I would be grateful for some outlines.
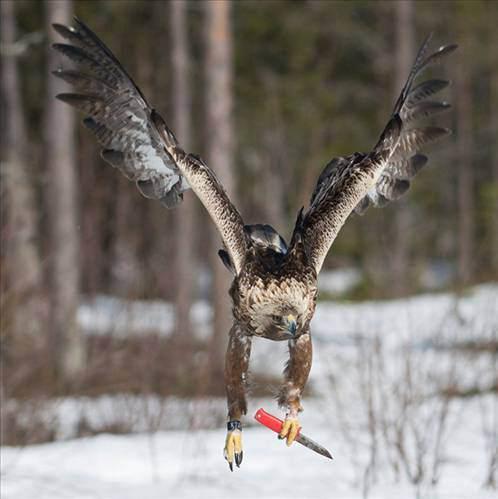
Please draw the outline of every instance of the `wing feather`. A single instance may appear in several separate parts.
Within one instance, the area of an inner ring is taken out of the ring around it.
[[[437,93],[447,87],[451,83],[446,80],[435,79],[431,79],[423,82],[414,87],[410,92],[405,103],[405,107],[410,108],[419,102]]]
[[[350,156],[333,159],[325,168],[319,178],[308,209],[296,224],[293,240],[303,242],[309,260],[318,274],[331,245],[345,221],[352,211],[362,214],[371,206],[381,207],[402,196],[410,188],[411,179],[427,164],[427,157],[418,152],[420,148],[431,142],[441,139],[450,133],[448,129],[435,126],[409,128],[410,123],[417,119],[438,114],[449,109],[450,105],[445,102],[427,101],[426,99],[448,86],[449,81],[433,79],[413,86],[416,77],[428,66],[438,62],[445,56],[456,49],[457,45],[446,45],[427,56],[430,35],[421,46],[406,82],[395,104],[392,115],[379,140],[370,153],[355,153]]]
[[[75,93],[62,93],[56,97],[86,114],[83,124],[93,132],[103,149],[101,154],[104,160],[119,170],[129,179],[135,182],[140,192],[146,197],[159,200],[166,207],[171,208],[182,202],[183,192],[191,188],[202,202],[218,229],[237,274],[243,265],[247,244],[242,218],[229,199],[221,184],[211,170],[198,158],[183,151],[175,137],[162,118],[147,102],[143,94],[110,50],[82,21],[75,19],[75,27],[53,24],[54,29],[70,43],[57,43],[52,46],[77,66],[71,69],[58,69],[52,73],[74,87]]]
[[[404,109],[401,117],[404,122],[408,123],[416,119],[421,118],[427,117],[445,112],[451,108],[450,104],[446,102],[425,101],[415,105],[412,107]]]
[[[451,133],[450,129],[446,128],[431,126],[409,129],[401,134],[398,144],[393,154],[394,158],[402,157],[406,157],[406,155],[418,150],[428,144],[442,139]]]

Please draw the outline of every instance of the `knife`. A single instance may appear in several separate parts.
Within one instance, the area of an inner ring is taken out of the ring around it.
[[[260,408],[256,413],[254,417],[260,423],[277,433],[280,433],[283,424],[282,420],[268,413],[264,409]],[[330,459],[333,459],[332,455],[322,446],[301,433],[301,428],[299,428],[298,433],[295,440],[302,445]]]

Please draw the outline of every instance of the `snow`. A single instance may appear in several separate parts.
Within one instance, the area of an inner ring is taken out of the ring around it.
[[[105,295],[98,295],[85,301],[79,308],[77,318],[79,326],[88,334],[99,335],[111,334],[117,337],[153,333],[163,336],[169,336],[173,330],[174,318],[173,305],[163,301],[155,300],[127,300]],[[198,301],[192,308],[192,319],[195,330],[201,338],[210,333],[209,324],[212,319],[212,311],[206,301]]]
[[[497,379],[496,357],[491,354],[471,355],[448,348],[459,343],[498,338],[498,285],[482,285],[463,295],[433,294],[386,302],[342,303],[319,302],[313,323],[314,359],[307,396],[302,400],[305,410],[300,419],[304,433],[329,449],[336,459],[330,461],[297,444],[288,449],[274,434],[247,418],[244,424],[244,463],[231,474],[223,458],[225,401],[221,399],[188,400],[125,395],[94,398],[67,398],[47,402],[45,419],[56,422],[57,442],[20,448],[6,447],[1,448],[1,499],[76,499],[237,498],[384,499],[494,499],[497,492],[483,488],[498,429],[498,397],[493,394],[451,400],[447,407],[437,393],[448,386],[487,388]],[[164,302],[129,302],[102,296],[86,302],[80,309],[79,320],[89,334],[170,334],[173,318],[172,308]],[[250,371],[280,375],[286,359],[286,344],[260,340],[254,342]],[[396,437],[396,428],[403,428],[409,466],[417,462],[417,436],[426,447],[420,457],[425,475],[419,486],[412,485],[402,465],[397,474],[390,462],[396,450],[387,440]],[[103,434],[74,440],[77,424],[83,417],[93,429],[119,423],[133,433],[124,435]],[[205,302],[197,303],[193,312],[194,323],[203,327],[201,335],[209,334],[211,311]],[[260,407],[278,415],[275,400],[250,398],[249,416]],[[431,470],[437,460],[440,469],[437,486],[430,486]],[[373,435],[369,429],[372,416],[386,427]],[[438,422],[443,414],[446,422],[438,437]],[[6,401],[21,412],[21,403]],[[440,448],[435,451],[437,439],[441,438]],[[406,389],[407,379],[415,381]]]
[[[319,276],[318,281],[319,290],[334,296],[340,296],[350,291],[362,281],[362,275],[360,269],[352,268],[346,268],[326,271],[322,271]]]
[[[398,343],[400,334],[417,342],[429,341],[434,338],[456,340],[459,336],[467,338],[470,329],[474,339],[492,337],[498,328],[498,286],[489,284],[475,287],[467,294],[461,297],[450,294],[429,294],[391,301],[370,301],[359,303],[339,302],[319,302],[312,324],[312,335],[319,341],[340,344],[349,343],[356,338],[381,334],[387,339]],[[78,312],[78,324],[88,334],[124,336],[152,333],[167,337],[173,330],[174,318],[173,305],[157,300],[127,300],[104,295],[98,295],[82,303]],[[211,331],[212,311],[206,301],[197,301],[191,311],[194,329],[201,339],[207,337]]]
[[[221,456],[225,433],[223,429],[196,431],[174,431],[122,436],[102,435],[94,437],[19,448],[2,448],[2,499],[17,499],[103,499],[208,498],[219,499],[232,497],[265,499],[282,498],[323,498],[358,499],[363,496],[355,483],[355,473],[351,464],[348,445],[335,429],[319,423],[315,414],[309,419],[303,416],[302,423],[308,435],[329,448],[334,456],[334,461],[327,460],[296,444],[289,449],[268,430],[254,427],[244,428],[244,463],[231,474]],[[496,497],[492,492],[481,488],[484,477],[485,466],[482,460],[482,444],[476,437],[479,433],[479,422],[474,416],[476,402],[469,402],[460,414],[462,420],[461,429],[451,441],[450,455],[454,458],[448,463],[439,486],[424,493],[420,497],[435,499],[489,499]],[[368,496],[372,499],[395,499],[415,497],[414,488],[405,481],[394,483],[381,477],[379,483]]]

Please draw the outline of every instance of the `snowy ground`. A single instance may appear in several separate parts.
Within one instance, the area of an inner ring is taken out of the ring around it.
[[[289,449],[268,430],[252,427],[244,430],[244,461],[240,470],[230,473],[220,454],[224,439],[224,430],[182,431],[160,432],[153,435],[142,434],[121,436],[105,435],[82,439],[32,446],[24,449],[4,448],[2,454],[2,499],[101,499],[209,498],[218,499],[235,497],[264,499],[277,498],[317,498],[358,499],[362,497],[348,446],[334,429],[310,421],[304,416],[301,421],[308,434],[328,447],[335,457],[335,461],[329,461],[296,444]],[[490,499],[496,497],[492,492],[482,489],[485,468],[479,424],[475,404],[469,403],[458,411],[462,422],[459,431],[455,433],[448,451],[452,458],[445,468],[441,482],[436,489],[422,490],[421,497],[439,499]],[[397,484],[382,475],[367,497],[374,499],[401,499],[415,497],[415,488],[404,480]]]
[[[48,417],[58,421],[57,434],[61,441],[22,448],[3,447],[1,458],[1,499],[71,499],[240,498],[408,499],[417,496],[424,499],[490,499],[497,494],[483,487],[491,454],[497,448],[498,398],[492,395],[453,400],[447,405],[435,393],[448,386],[485,387],[497,380],[496,358],[489,354],[465,356],[446,347],[463,342],[496,339],[498,332],[498,286],[480,286],[462,298],[446,294],[420,296],[405,300],[356,304],[320,303],[313,323],[314,361],[310,384],[313,395],[304,398],[303,432],[327,447],[336,459],[331,462],[296,444],[288,450],[269,430],[253,425],[244,428],[244,461],[241,469],[230,473],[222,457],[224,400],[193,401],[148,399],[130,396],[55,400],[46,409]],[[92,334],[105,334],[110,312],[116,321],[124,303],[104,297],[84,305],[79,320],[92,327]],[[285,361],[285,346],[261,340],[254,345],[252,371],[279,373]],[[127,420],[135,435],[105,435],[71,440],[77,421],[82,415],[95,423]],[[149,303],[135,303],[124,306],[137,334],[144,328],[143,317],[149,315]],[[159,334],[168,334],[171,312],[167,305],[156,303],[155,328],[160,322]],[[397,459],[396,446],[388,441],[396,436],[393,428],[407,433],[400,442],[406,445],[407,463]],[[278,414],[273,400],[251,400],[250,415],[260,406]],[[416,471],[418,462],[424,475],[418,488],[411,484],[405,467]],[[194,312],[204,324],[211,314],[201,303]],[[438,466],[436,487],[430,486],[435,462]],[[438,423],[443,416],[445,422],[441,432]],[[372,421],[378,426],[372,433]]]

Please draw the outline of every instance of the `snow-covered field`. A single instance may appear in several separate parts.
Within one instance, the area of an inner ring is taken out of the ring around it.
[[[296,444],[289,449],[269,431],[262,428],[251,427],[244,430],[244,461],[240,469],[231,474],[221,456],[225,430],[175,431],[118,436],[106,435],[34,446],[22,449],[4,448],[2,452],[2,499],[9,499],[101,499],[209,498],[218,499],[236,497],[252,499],[289,498],[318,498],[357,499],[362,497],[361,487],[353,465],[350,447],[334,426],[329,427],[324,413],[322,417],[303,415],[302,425],[310,436],[328,447],[335,457],[334,461],[329,461]],[[460,420],[459,428],[454,433],[447,451],[449,459],[437,488],[422,488],[421,497],[438,499],[490,499],[496,497],[496,492],[482,489],[486,469],[477,403],[472,401],[457,409]],[[381,473],[368,496],[375,499],[402,499],[415,497],[415,488],[404,479],[395,484],[390,475]],[[311,405],[306,412],[315,408]]]
[[[224,400],[215,399],[194,401],[147,399],[129,396],[55,400],[45,408],[48,417],[57,421],[58,442],[19,448],[1,448],[1,499],[58,499],[253,498],[402,499],[494,499],[497,492],[483,487],[498,440],[498,403],[496,395],[451,399],[437,395],[446,388],[482,388],[491,386],[497,377],[496,355],[488,354],[464,354],[447,347],[471,341],[496,340],[498,333],[498,287],[487,284],[460,298],[446,294],[420,296],[404,300],[355,304],[320,303],[313,323],[314,361],[310,382],[311,394],[303,400],[305,410],[301,418],[304,433],[328,448],[336,458],[331,462],[296,444],[289,449],[267,429],[249,424],[244,429],[244,461],[240,470],[230,473],[222,457]],[[285,361],[285,346],[263,340],[255,343],[252,371],[279,373]],[[110,320],[106,310],[112,309],[113,319],[118,320],[120,301],[102,298],[84,306],[79,320],[93,326],[92,333],[103,334]],[[81,415],[95,424],[127,420],[133,435],[104,435],[70,440]],[[149,304],[136,302],[125,307],[138,335],[142,328]],[[171,312],[167,305],[155,303],[156,320],[163,323],[161,334],[168,334]],[[259,406],[278,414],[274,400],[251,400],[249,411],[252,416]],[[211,313],[200,304],[195,312],[205,324]]]

